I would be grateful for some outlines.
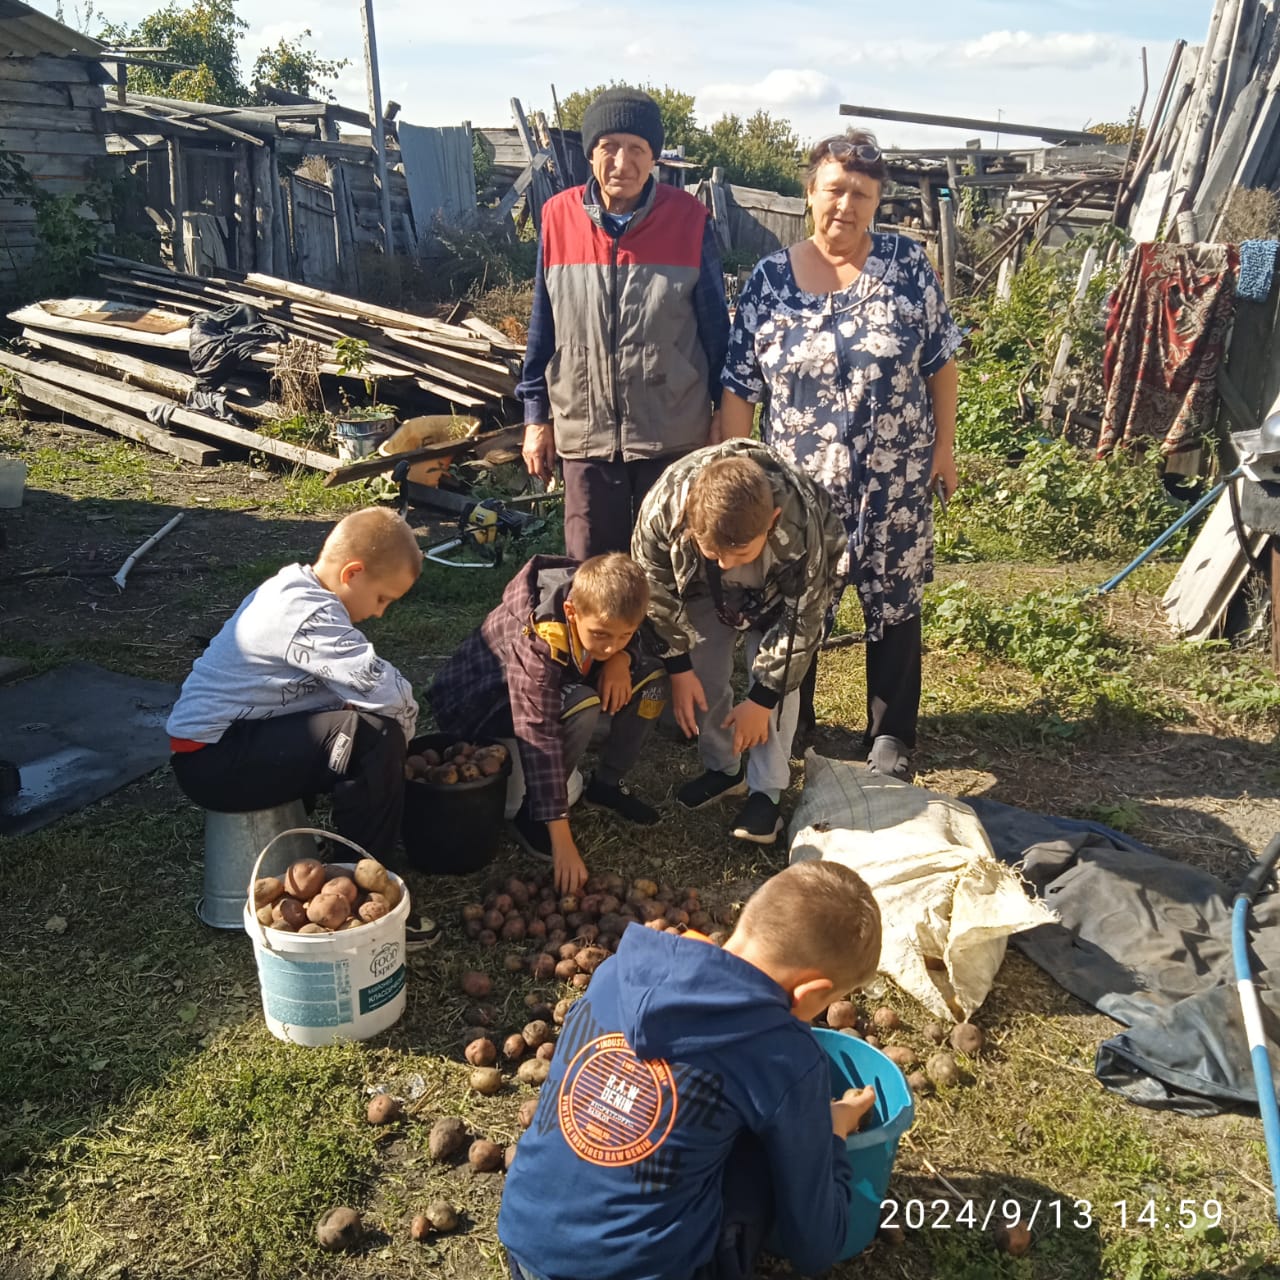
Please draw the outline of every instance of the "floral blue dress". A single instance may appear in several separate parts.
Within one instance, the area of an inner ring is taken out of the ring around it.
[[[724,386],[752,403],[766,402],[761,435],[770,446],[822,485],[832,496],[849,535],[846,574],[863,602],[867,640],[880,640],[884,629],[919,614],[925,584],[933,579],[933,531],[929,483],[935,426],[925,379],[943,368],[961,344],[962,336],[947,308],[937,275],[918,243],[907,237],[873,233],[873,246],[858,280],[832,294],[811,294],[798,288],[786,249],[760,260],[740,296],[722,380]]]

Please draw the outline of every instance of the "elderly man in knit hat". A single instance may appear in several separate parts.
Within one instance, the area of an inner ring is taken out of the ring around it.
[[[586,184],[557,194],[543,206],[533,305],[523,376],[516,393],[524,401],[524,459],[530,473],[550,481],[558,455],[564,478],[566,551],[575,560],[629,548],[635,519],[647,490],[673,459],[710,442],[729,330],[722,269],[707,210],[688,193],[659,183],[653,173],[665,137],[659,107],[647,93],[615,87],[600,94],[585,111],[582,127],[583,146],[593,175]]]

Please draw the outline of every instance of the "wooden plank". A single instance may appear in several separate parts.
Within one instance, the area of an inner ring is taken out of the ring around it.
[[[938,203],[939,210],[940,252],[942,263],[942,278],[945,299],[950,302],[955,294],[957,251],[957,241],[954,203],[952,199],[940,197]]]
[[[54,385],[109,404],[121,405],[144,414],[159,411],[167,415],[166,421],[196,432],[326,472],[334,470],[340,464],[337,458],[268,437],[261,434],[185,408],[170,398],[134,388],[117,380],[46,361],[35,361],[7,353],[0,353],[0,364],[20,374],[23,388],[28,378],[37,378]]]
[[[354,226],[355,220],[350,188],[345,164],[339,162],[330,168],[330,182],[333,192],[334,208],[337,224],[339,251],[339,264],[344,288],[354,292],[358,292],[360,285],[358,256]]]
[[[3,79],[8,82],[30,82],[52,84],[74,83],[79,84],[88,84],[92,82],[86,64],[70,59],[50,55],[27,58],[17,57],[6,57],[0,63],[3,67]]]
[[[1258,80],[1245,86],[1224,125],[1220,139],[1207,164],[1195,196],[1193,211],[1199,235],[1209,240],[1218,226],[1237,172],[1249,142],[1251,129],[1264,88]]]
[[[236,254],[236,266],[241,272],[255,267],[255,222],[253,188],[251,177],[249,149],[247,145],[236,146],[233,174],[236,230],[235,242]]]
[[[268,274],[274,271],[273,205],[275,194],[271,178],[271,150],[262,147],[251,154],[253,197],[253,251],[252,268]]]
[[[531,184],[537,171],[551,161],[548,152],[540,152],[520,173],[494,210],[494,216],[499,220],[510,215],[515,205]]]
[[[119,377],[127,383],[184,400],[201,382],[194,374],[150,361],[123,352],[107,349],[50,332],[25,328],[22,336],[29,345],[60,354],[105,375]],[[235,412],[265,422],[280,421],[287,415],[273,402],[262,398],[241,383],[223,382],[220,389],[225,392],[228,404]]]
[[[64,132],[58,129],[24,129],[7,127],[0,131],[0,148],[26,155],[31,154],[98,156],[108,154],[104,135],[94,132]]]
[[[183,156],[177,138],[170,138],[167,143],[169,169],[171,234],[170,253],[174,268],[180,272],[186,269],[184,218],[186,206],[186,191]]]
[[[56,84],[25,82],[9,79],[6,73],[0,76],[0,104],[7,103],[41,106],[100,109],[106,105],[106,96],[102,87],[94,84],[66,83]]]
[[[97,123],[97,113],[88,109],[61,106],[47,107],[30,104],[7,104],[0,95],[0,134],[7,134],[11,131],[53,131],[59,133],[88,134],[98,134],[102,132]],[[4,69],[0,63],[0,75]]]
[[[1053,126],[1019,124],[1006,121],[943,115],[841,104],[840,115],[986,131],[1002,134],[1037,137],[1058,143],[1097,144],[1097,135]]]
[[[202,466],[217,464],[221,456],[217,449],[201,443],[184,439],[133,416],[124,414],[101,403],[30,376],[22,376],[20,380],[20,395],[24,400],[56,409],[75,418],[183,460]],[[4,367],[12,357],[0,350],[0,367]]]

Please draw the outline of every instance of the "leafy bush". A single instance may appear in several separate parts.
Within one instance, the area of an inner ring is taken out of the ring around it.
[[[1018,467],[995,465],[981,458],[962,458],[962,485],[937,528],[937,552],[941,560],[971,560],[997,558],[1071,560],[1135,557],[1174,521],[1183,510],[1166,494],[1159,472],[1159,459],[1151,454],[1119,453],[1097,461],[1063,439],[1033,441]],[[1188,547],[1193,531],[1187,527],[1167,543],[1164,554],[1177,557]]]

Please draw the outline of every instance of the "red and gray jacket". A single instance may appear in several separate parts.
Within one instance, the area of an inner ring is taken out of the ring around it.
[[[710,361],[695,292],[705,271],[704,241],[708,223],[707,210],[688,193],[653,182],[619,236],[606,229],[603,209],[582,185],[553,197],[543,208],[534,321],[520,394],[526,403],[526,420],[537,420],[544,405],[549,407],[559,456],[574,459],[621,458],[628,461],[682,453],[706,443],[712,409]],[[539,303],[550,307],[552,343],[537,342]],[[714,281],[723,309],[723,280]]]

